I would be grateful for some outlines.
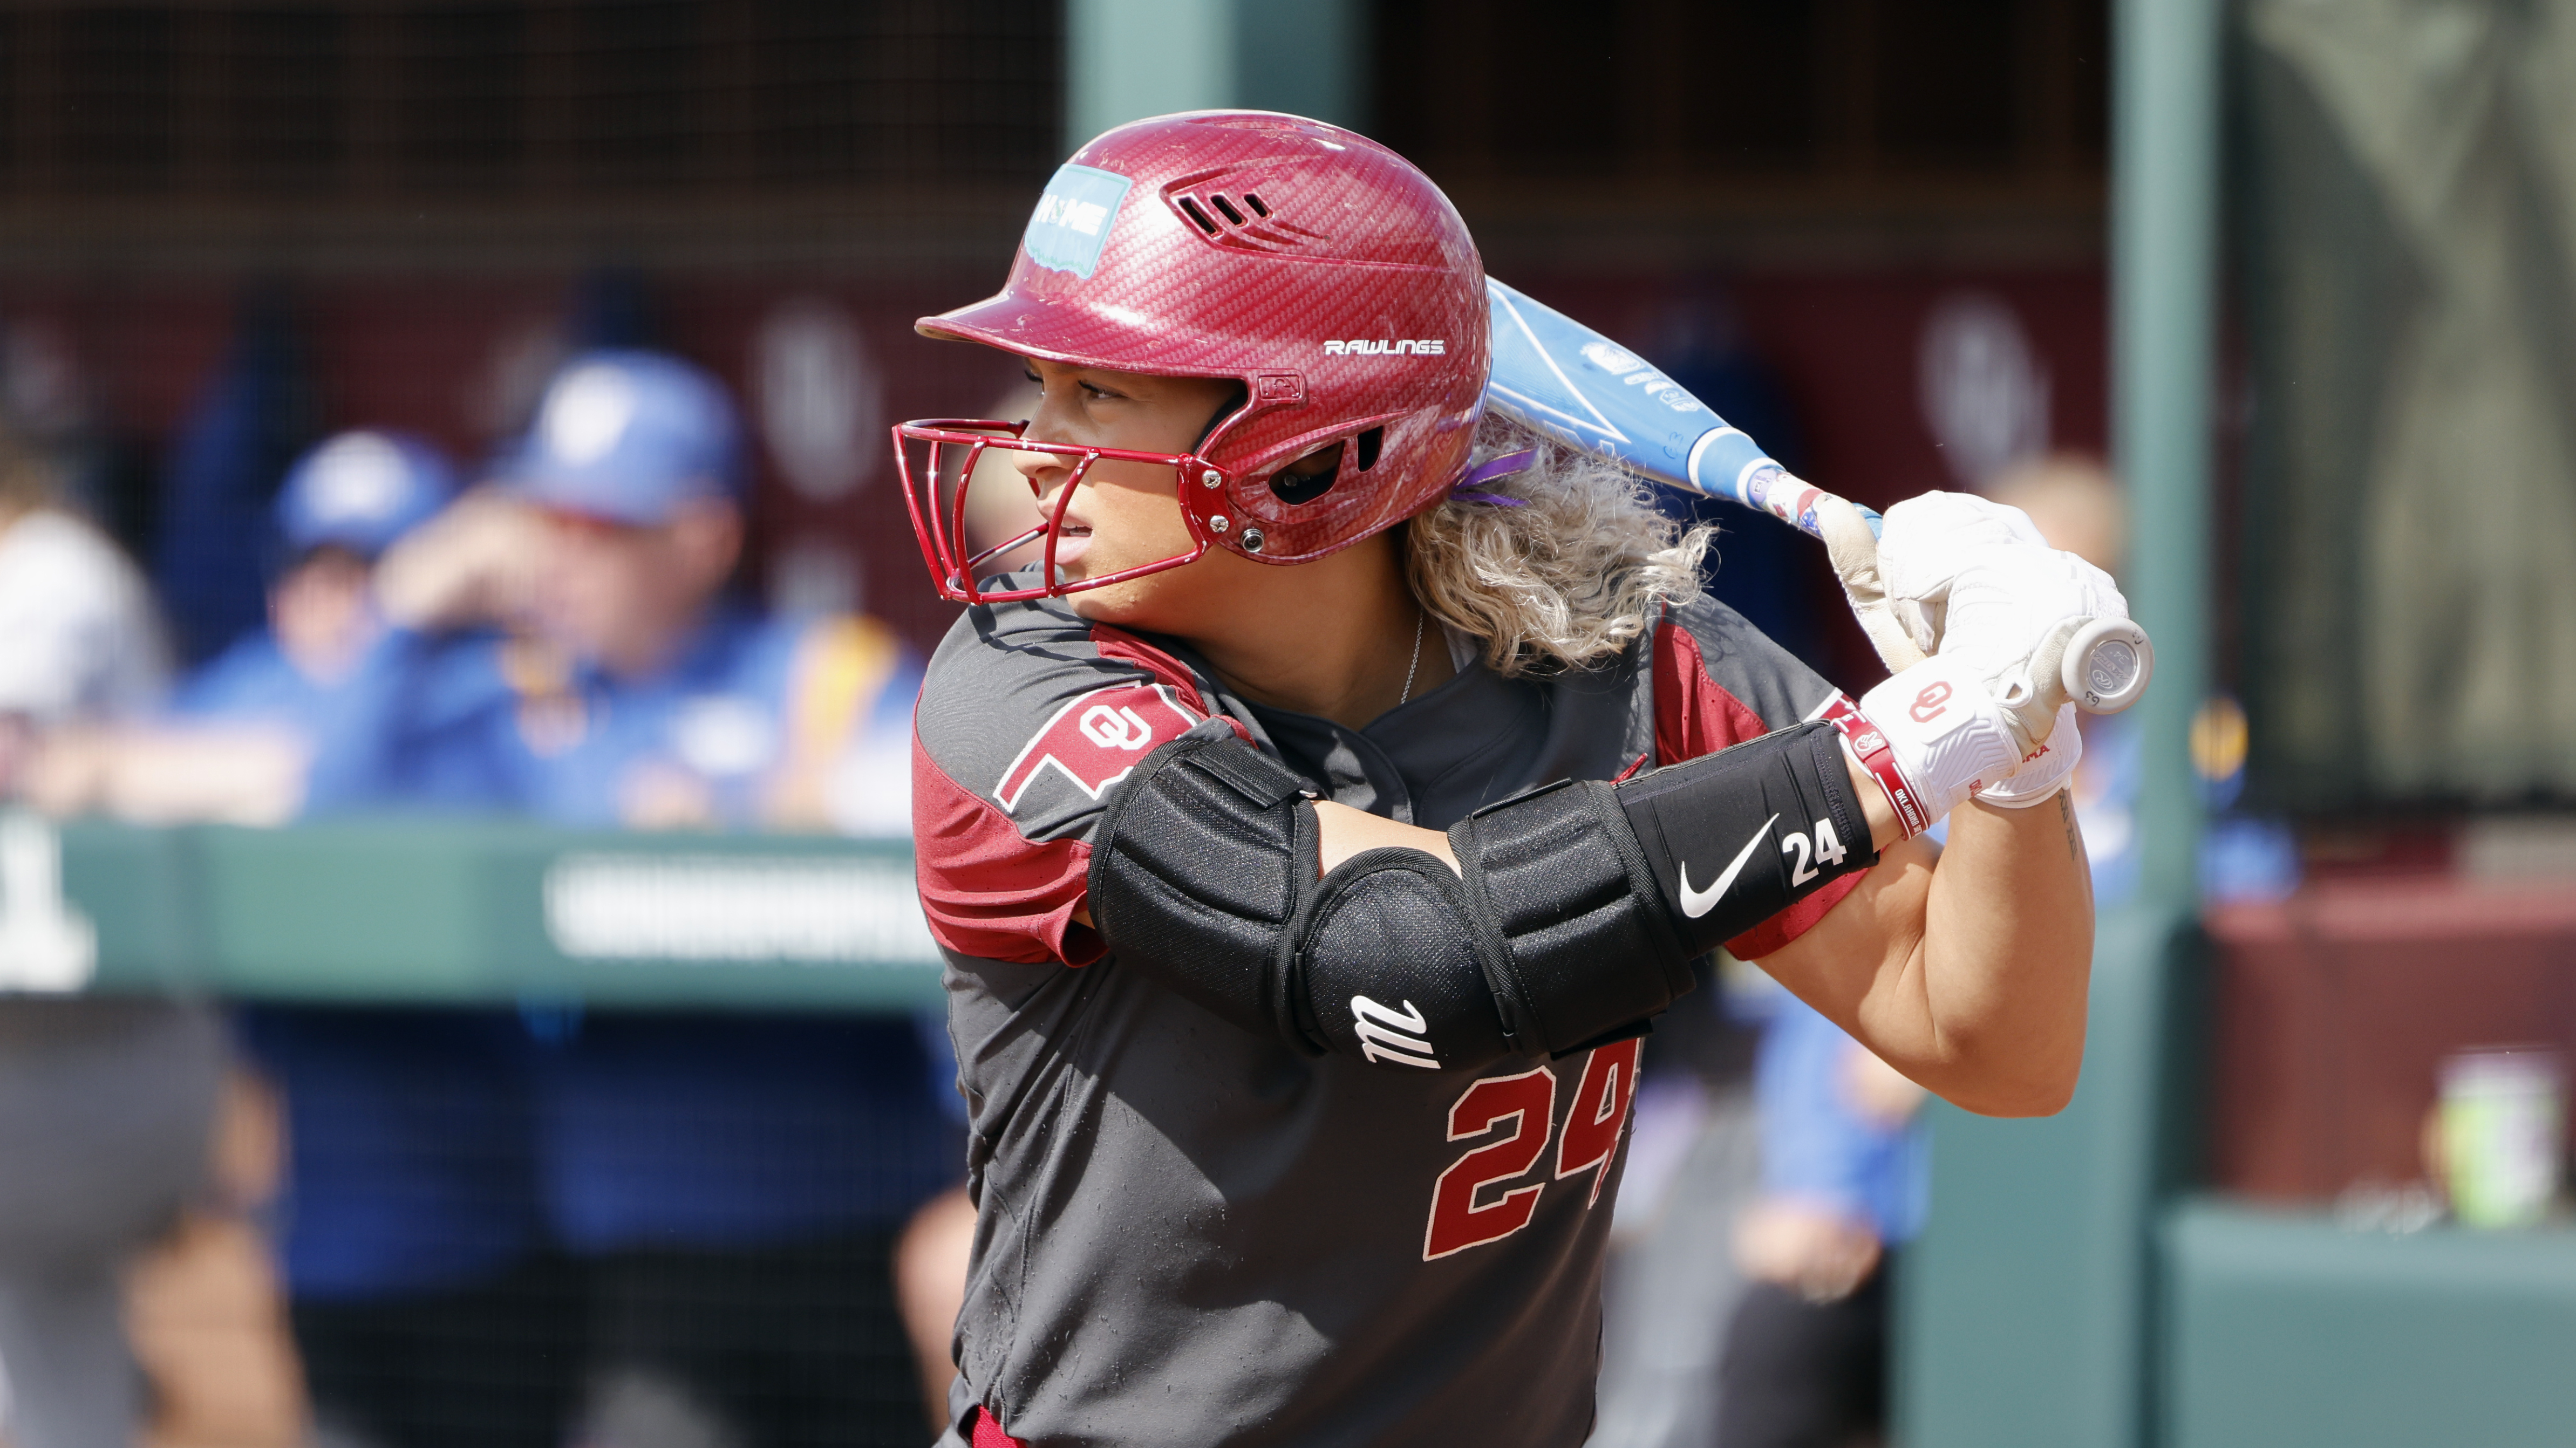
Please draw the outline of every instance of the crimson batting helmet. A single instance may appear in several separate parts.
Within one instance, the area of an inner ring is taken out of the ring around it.
[[[1113,129],[1084,146],[1048,183],[1001,293],[916,324],[926,337],[976,341],[1026,357],[1119,371],[1239,380],[1246,396],[1189,454],[1143,453],[1021,440],[1021,423],[957,420],[908,422],[893,430],[909,508],[935,582],[946,597],[973,602],[1056,596],[1190,563],[1212,546],[1281,565],[1312,560],[1382,531],[1442,499],[1465,469],[1490,367],[1487,304],[1479,256],[1456,209],[1420,169],[1380,144],[1330,124],[1275,113],[1226,110],[1155,117]],[[1053,529],[1076,490],[1069,484],[1036,528],[979,551],[967,538],[964,496],[988,450],[1044,451],[1073,460],[1075,482],[1100,457],[1171,465],[1192,551],[1108,576],[1067,583],[1053,565]],[[1044,538],[1039,587],[984,590],[977,567]],[[1336,469],[1313,479],[1278,476],[1302,455],[1341,442]]]

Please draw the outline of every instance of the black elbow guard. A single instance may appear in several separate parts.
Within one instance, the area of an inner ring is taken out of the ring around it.
[[[1284,766],[1234,737],[1193,734],[1150,753],[1114,795],[1097,831],[1087,882],[1088,909],[1120,967],[1141,970],[1220,1017],[1251,1030],[1280,1034],[1308,1053],[1333,1051],[1376,1063],[1430,1070],[1483,1065],[1510,1050],[1474,940],[1463,926],[1469,904],[1460,879],[1440,860],[1417,850],[1369,850],[1320,880],[1315,815],[1300,779]]]
[[[1562,1054],[1633,1029],[1690,987],[1689,961],[1836,875],[1867,865],[1841,842],[1868,838],[1829,727],[1796,728],[1617,786],[1591,782],[1554,786],[1484,809],[1449,832],[1460,871],[1414,849],[1369,850],[1318,879],[1314,813],[1295,774],[1234,738],[1184,738],[1149,755],[1113,800],[1097,835],[1089,879],[1090,912],[1120,963],[1146,972],[1234,1023],[1384,1066],[1429,1069],[1477,1068],[1505,1054]]]

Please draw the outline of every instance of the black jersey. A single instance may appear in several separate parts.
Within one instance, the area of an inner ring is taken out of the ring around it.
[[[1592,1424],[1602,1262],[1640,1050],[1633,1040],[1566,1057],[1506,1059],[1477,1072],[1398,1072],[1298,1050],[1212,1016],[1160,984],[1126,971],[1076,915],[1102,797],[1153,747],[1219,717],[1337,801],[1422,827],[1444,828],[1477,808],[1558,778],[1606,779],[1721,748],[1821,713],[1842,696],[1722,605],[1703,598],[1674,608],[1614,666],[1542,679],[1506,679],[1470,660],[1455,679],[1357,729],[1232,698],[1184,647],[1084,622],[1057,600],[970,609],[933,658],[916,718],[916,837],[924,908],[946,956],[951,1028],[971,1117],[969,1179],[979,1215],[959,1341],[962,1409],[979,1403],[1028,1444],[1200,1448],[1210,1445],[1581,1444]],[[1859,880],[1855,874],[1733,942],[1737,954],[1758,959],[1808,927]]]

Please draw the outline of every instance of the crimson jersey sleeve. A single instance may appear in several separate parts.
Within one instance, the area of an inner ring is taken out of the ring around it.
[[[1813,718],[1828,717],[1852,706],[1849,699],[1729,608],[1703,596],[1668,609],[1654,634],[1655,763],[1661,765],[1698,757]],[[1865,870],[1844,876],[1727,943],[1729,952],[1741,959],[1756,960],[1778,951],[1818,922],[1866,876]]]
[[[915,716],[913,805],[917,879],[931,934],[943,947],[964,955],[1018,963],[1089,964],[1104,952],[1100,938],[1074,918],[1082,908],[1091,837],[1106,793],[1152,750],[1211,717],[1198,681],[1178,662],[1127,633],[1085,623],[1055,603],[975,608],[962,617],[932,659]]]

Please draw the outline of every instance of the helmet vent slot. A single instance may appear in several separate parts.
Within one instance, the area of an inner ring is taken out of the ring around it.
[[[1304,504],[1320,497],[1334,486],[1340,473],[1344,444],[1335,442],[1328,454],[1311,454],[1272,476],[1269,486],[1276,497],[1292,505]],[[1314,472],[1300,472],[1298,468],[1309,463],[1318,465]]]
[[[1176,182],[1165,193],[1166,203],[1188,219],[1209,242],[1222,247],[1274,252],[1301,250],[1329,239],[1323,234],[1286,221],[1271,204],[1249,189],[1218,191],[1217,186],[1251,181],[1250,177],[1229,173],[1197,175]]]
[[[1380,426],[1370,428],[1358,434],[1356,441],[1356,468],[1362,472],[1369,471],[1378,459],[1383,441],[1384,428]]]

